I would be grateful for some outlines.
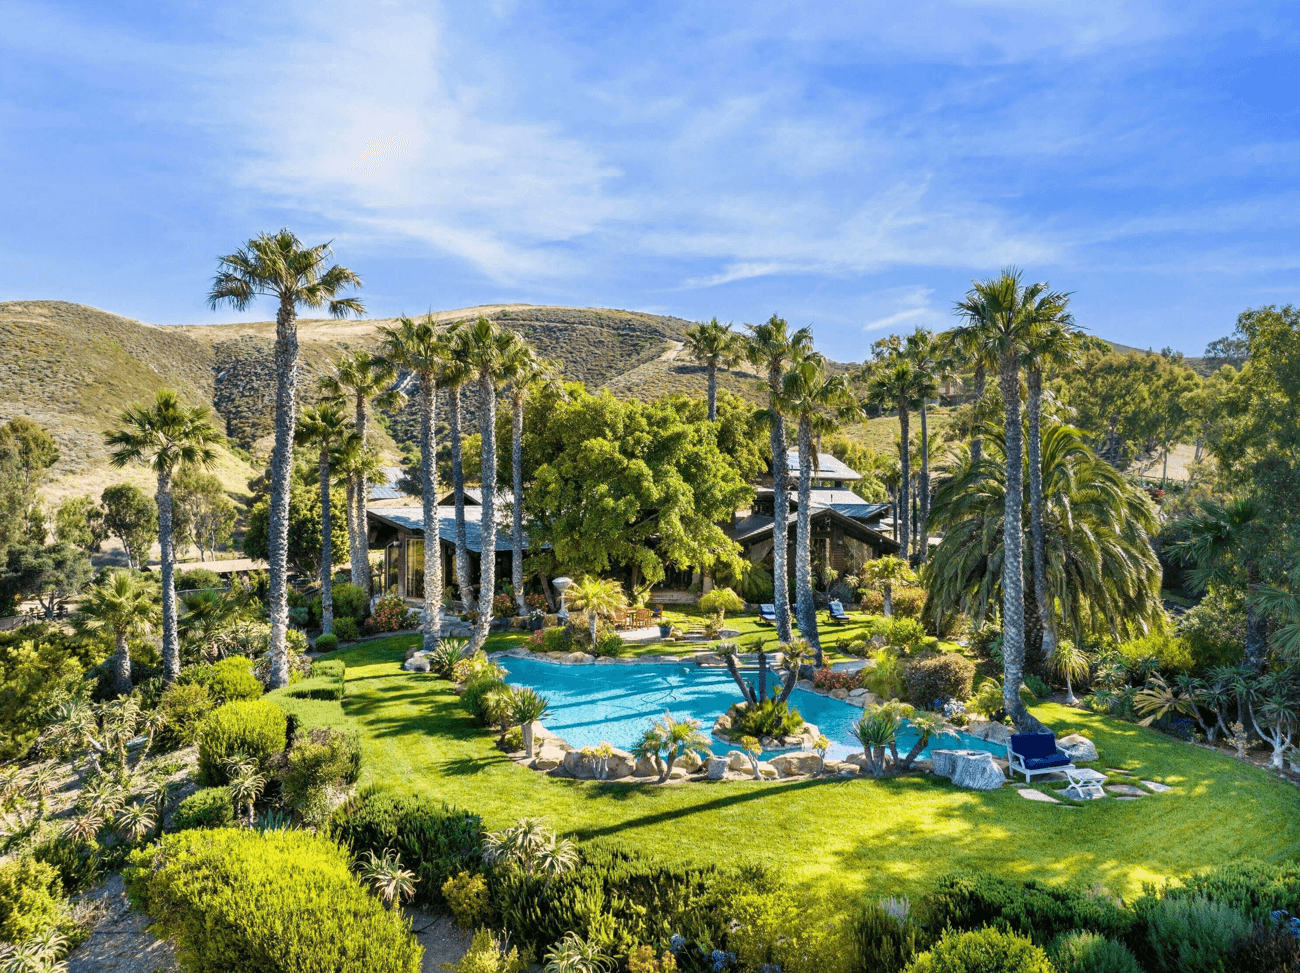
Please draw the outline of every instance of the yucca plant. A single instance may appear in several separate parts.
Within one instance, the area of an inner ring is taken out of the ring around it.
[[[676,760],[689,751],[702,755],[711,753],[709,738],[701,732],[701,724],[696,720],[677,720],[667,711],[663,719],[645,732],[642,738],[631,751],[638,760],[650,757],[659,762],[661,769],[658,782],[663,783],[668,779]]]
[[[396,851],[386,848],[382,856],[378,856],[372,851],[366,851],[364,863],[359,860],[362,879],[371,886],[389,909],[402,900],[408,900],[413,897],[417,880],[415,873],[402,867],[400,856]]]
[[[576,933],[571,931],[546,954],[543,973],[605,973],[613,969],[613,960],[602,953],[597,943],[584,940]]]
[[[544,819],[523,818],[515,826],[487,834],[485,839],[484,860],[488,863],[550,878],[572,870],[580,862],[577,847],[570,839],[559,837],[547,827]]]
[[[0,944],[0,969],[6,973],[65,973],[69,965],[60,959],[68,950],[69,942],[61,932],[51,928],[19,944]]]
[[[528,758],[534,757],[534,742],[533,723],[540,720],[548,712],[548,701],[529,687],[519,687],[512,691],[509,704],[508,718],[511,725],[521,726],[525,752]]]
[[[449,680],[453,679],[456,663],[462,659],[467,640],[460,638],[443,638],[428,657],[431,672],[440,677]]]
[[[229,779],[228,786],[237,811],[246,809],[250,827],[255,824],[254,805],[266,786],[267,778],[259,771],[256,763],[241,756],[235,756],[224,762]]]
[[[886,762],[885,753],[887,748],[896,744],[897,734],[901,726],[901,718],[891,712],[879,711],[865,715],[854,727],[854,733],[863,746],[868,768],[874,777],[883,777]]]
[[[117,814],[115,829],[121,837],[130,843],[136,843],[145,838],[153,829],[157,821],[157,817],[154,808],[147,803],[127,804]]]

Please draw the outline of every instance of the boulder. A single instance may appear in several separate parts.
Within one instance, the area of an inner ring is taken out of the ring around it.
[[[951,779],[955,785],[968,789],[991,790],[1000,788],[1006,780],[1002,772],[993,761],[991,754],[980,752],[979,757],[968,751],[956,760]]]
[[[540,771],[549,771],[561,766],[567,752],[557,747],[543,746],[535,752],[535,756],[529,765],[534,769]]]
[[[695,663],[699,666],[716,666],[725,664],[719,654],[709,652],[700,653],[695,656]]]
[[[532,654],[530,650],[524,646],[515,646],[505,651],[504,655],[514,658],[526,658]]]
[[[513,630],[528,630],[531,626],[531,618],[528,616],[512,616],[509,620],[509,627]]]
[[[842,688],[837,688],[830,691],[830,697],[839,700],[843,700],[847,699],[849,695],[848,691]]]
[[[632,776],[639,762],[629,753],[616,749],[613,756],[608,758],[606,779],[620,779]]]
[[[780,776],[778,771],[771,763],[759,761],[758,770],[762,778],[767,779],[774,779]]]
[[[1012,729],[1003,724],[976,718],[972,718],[965,729],[966,733],[979,739],[1005,746],[1009,743]]]
[[[849,691],[848,696],[851,698],[856,698],[868,694],[870,691],[863,687],[858,687]]]
[[[1087,762],[1099,760],[1098,752],[1093,742],[1080,734],[1070,734],[1057,740],[1057,745],[1068,754],[1073,762]]]
[[[676,759],[674,766],[675,768],[679,767],[684,769],[689,774],[694,773],[699,770],[703,763],[702,758],[696,753],[692,751],[688,751]]]
[[[844,763],[852,764],[856,767],[861,768],[866,766],[867,762],[865,753],[861,752],[850,753],[845,759]]]
[[[668,780],[680,780],[685,779],[690,776],[689,772],[680,766],[674,765],[669,774]]]
[[[773,758],[770,763],[776,770],[784,776],[803,775],[812,775],[818,773],[820,765],[820,759],[815,753],[803,752],[781,754]]]
[[[845,761],[827,760],[824,765],[823,769],[825,773],[833,774],[850,773],[857,773],[859,769],[858,765]]]
[[[743,751],[732,750],[727,754],[728,768],[734,771],[743,772],[752,770],[749,758]]]
[[[601,759],[585,755],[580,751],[573,750],[566,752],[561,765],[564,771],[571,776],[580,779],[618,779],[632,775],[638,763],[627,752],[615,750],[612,756],[605,759],[604,771],[602,776]]]
[[[415,656],[405,661],[403,668],[408,671],[419,672],[430,672],[430,664],[426,656]]]
[[[643,757],[637,762],[633,772],[633,776],[640,778],[658,777],[661,772],[661,764],[658,759],[648,755]]]
[[[707,762],[707,771],[708,779],[713,780],[720,780],[724,778],[729,768],[729,763],[727,758],[722,757],[710,757]]]
[[[815,690],[815,685],[811,680],[800,678],[796,684],[796,688],[807,691]]]

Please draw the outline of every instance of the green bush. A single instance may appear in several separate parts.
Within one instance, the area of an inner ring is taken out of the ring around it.
[[[544,630],[543,635],[543,642],[541,651],[546,652],[560,651],[565,652],[570,651],[570,638],[568,629],[562,625]]]
[[[339,641],[339,636],[331,632],[321,634],[316,637],[314,647],[317,652],[326,653],[335,651],[338,647]]]
[[[359,737],[321,728],[296,737],[288,755],[287,766],[282,777],[282,797],[302,821],[313,826],[322,823],[328,814],[327,789],[334,786],[355,783],[359,776],[361,755]]]
[[[264,768],[268,765],[271,757],[285,750],[287,738],[287,718],[284,712],[272,702],[261,699],[228,703],[212,711],[201,723],[197,734],[200,782],[210,785],[226,784],[227,778],[224,761],[237,755],[251,758]]]
[[[827,926],[810,920],[807,904],[784,887],[763,893],[749,892],[738,895],[732,904],[729,943],[742,968],[756,970],[776,969],[786,973],[849,973],[852,958],[850,949],[846,948],[845,931],[841,926]]]
[[[226,585],[220,575],[210,570],[202,568],[196,568],[177,573],[174,576],[174,587],[177,592],[183,592],[204,589],[224,589]]]
[[[1267,919],[1273,911],[1282,910],[1292,915],[1300,915],[1300,861],[1269,862],[1247,859],[1225,864],[1196,874],[1164,892],[1164,898],[1202,898],[1227,904],[1255,921]]]
[[[982,659],[991,659],[995,651],[1000,655],[1003,636],[1001,628],[991,624],[985,624],[972,633],[969,642],[969,648]]]
[[[1268,971],[1272,973],[1295,973],[1300,970],[1300,941],[1287,923],[1269,921],[1256,923],[1251,932],[1237,941],[1227,963],[1227,968],[1234,971]]]
[[[1124,939],[1133,927],[1133,915],[1112,901],[1070,888],[1044,885],[1033,881],[1021,883],[986,874],[952,874],[943,878],[925,900],[924,910],[931,928],[969,930],[992,924],[1003,924],[1015,932],[1045,945],[1058,936],[1078,929],[1091,930],[1112,938]]]
[[[975,670],[975,664],[963,655],[953,652],[918,657],[908,661],[903,672],[903,686],[909,701],[920,708],[936,709],[936,701],[951,698],[963,701],[970,697]]]
[[[803,727],[805,721],[797,709],[789,706],[788,702],[780,702],[770,697],[763,700],[756,706],[735,707],[732,711],[732,736],[780,737],[796,733]]]
[[[906,667],[906,662],[894,649],[882,648],[873,654],[874,667],[862,670],[862,682],[865,687],[883,699],[888,700],[900,697],[903,693],[903,677]]]
[[[900,916],[889,913],[879,902],[868,902],[852,918],[849,929],[849,939],[856,968],[874,973],[900,973],[924,947],[924,936],[921,927],[910,914]]]
[[[285,688],[285,694],[294,698],[342,701],[344,695],[346,666],[341,660],[333,659],[329,660],[319,659],[311,663],[310,676]]]
[[[1187,641],[1183,638],[1162,633],[1152,632],[1141,638],[1121,644],[1118,650],[1130,666],[1136,666],[1150,659],[1154,659],[1159,670],[1167,675],[1180,671],[1189,671],[1193,666],[1193,658]]]
[[[1145,898],[1134,905],[1140,920],[1129,940],[1143,967],[1150,973],[1237,973],[1228,965],[1235,943],[1252,932],[1251,922],[1231,905],[1202,898],[1177,898],[1158,900]]]
[[[20,944],[62,923],[64,915],[64,899],[58,871],[51,865],[28,856],[0,864],[0,942]]]
[[[921,954],[907,969],[907,973],[1056,973],[1043,950],[1024,937],[993,927],[971,932],[947,931],[931,950]]]
[[[917,587],[904,587],[893,590],[892,605],[895,616],[910,620],[915,619],[920,619],[927,597],[927,590]]]
[[[159,712],[163,719],[163,726],[158,730],[155,738],[158,746],[164,750],[191,745],[194,741],[201,722],[215,706],[206,686],[198,683],[177,681],[165,689],[159,703]]]
[[[469,948],[458,963],[444,968],[454,970],[454,973],[520,973],[528,967],[519,956],[517,947],[511,946],[507,949],[507,944],[500,941],[492,931],[485,928],[476,931]]]
[[[598,657],[616,657],[621,655],[625,646],[624,639],[616,632],[612,631],[603,634],[599,637],[595,646],[592,650],[592,654]]]
[[[485,673],[474,678],[465,684],[460,700],[465,709],[482,725],[490,725],[492,721],[490,697],[507,689],[507,685],[502,678],[493,673]]]
[[[1222,665],[1238,665],[1244,654],[1246,627],[1246,613],[1244,603],[1239,593],[1227,586],[1211,585],[1202,601],[1178,620],[1178,634],[1186,643],[1196,669],[1203,670]]]
[[[1077,931],[1065,935],[1055,940],[1049,949],[1049,954],[1058,973],[1143,973],[1131,951],[1121,943],[1092,932]]]
[[[50,839],[32,848],[32,858],[51,866],[58,872],[62,890],[65,894],[72,895],[82,892],[94,885],[101,875],[102,850],[97,841],[74,840],[60,837]]]
[[[348,854],[329,840],[298,830],[255,831],[222,829],[211,831],[187,831],[165,836],[157,846],[133,853],[125,878],[133,905],[153,918],[157,932],[176,943],[182,969],[199,973],[272,973],[329,970],[339,973],[419,973],[422,953],[400,912],[388,911],[350,874]]]
[[[334,585],[332,591],[333,607],[335,619],[335,630],[338,631],[339,622],[346,619],[358,626],[370,615],[370,597],[365,588],[348,583]],[[343,634],[339,633],[340,640],[347,640]]]
[[[360,627],[358,622],[350,617],[336,617],[333,626],[333,632],[341,642],[349,642],[357,640],[360,635]]]
[[[183,800],[174,814],[172,824],[175,831],[203,828],[222,828],[230,826],[234,820],[233,800],[228,788],[224,786],[201,788]]]
[[[872,625],[872,635],[882,637],[887,645],[899,648],[905,652],[911,652],[933,641],[918,620],[896,616],[892,618],[884,618],[874,621]]]
[[[440,889],[446,903],[458,926],[464,929],[474,929],[485,925],[490,915],[490,898],[486,879],[480,874],[473,874],[467,871],[463,871],[445,881]]]
[[[1034,695],[1037,699],[1042,700],[1048,698],[1051,694],[1051,688],[1044,680],[1034,674],[1029,674],[1024,677],[1023,683]]]
[[[211,674],[206,683],[206,688],[213,699],[220,703],[260,698],[264,691],[262,683],[252,674],[252,661],[244,656],[230,656],[219,661],[212,666]]]
[[[404,867],[417,873],[415,904],[445,910],[442,887],[449,878],[463,871],[477,871],[481,866],[482,844],[482,825],[478,815],[425,798],[397,795],[367,787],[334,812],[331,821],[331,834],[358,855],[370,850],[380,856],[388,848],[399,854]]]

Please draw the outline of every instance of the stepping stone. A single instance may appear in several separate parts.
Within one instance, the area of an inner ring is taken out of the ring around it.
[[[1132,801],[1140,799],[1135,796],[1120,796],[1114,798],[1119,801]]]
[[[1170,787],[1161,783],[1147,780],[1142,780],[1141,783],[1156,793],[1162,793],[1170,791]]]
[[[1138,798],[1148,796],[1148,793],[1141,788],[1128,784],[1114,784],[1105,786],[1105,791],[1114,796],[1121,797]]]
[[[1129,776],[1133,776],[1133,772],[1124,769],[1116,768],[1106,768],[1107,773]]]
[[[1062,803],[1058,799],[1042,792],[1031,788],[1018,789],[1017,793],[1023,798],[1033,801],[1056,804]]]

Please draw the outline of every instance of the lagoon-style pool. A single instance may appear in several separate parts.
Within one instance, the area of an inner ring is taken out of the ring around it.
[[[541,723],[577,748],[606,742],[628,751],[666,710],[678,719],[697,719],[707,736],[716,718],[741,699],[739,691],[726,669],[667,664],[609,665],[567,665],[509,657],[497,659],[507,670],[509,684],[530,686],[548,699],[549,711]],[[842,759],[861,748],[851,727],[862,718],[863,710],[848,703],[796,688],[789,702],[832,742],[827,759]],[[961,733],[958,737],[944,736],[934,741],[935,747],[977,749],[1004,756],[1005,748]],[[897,742],[900,753],[908,752],[917,738],[906,725]],[[768,671],[768,693],[780,682],[776,673]],[[748,671],[748,679],[756,681],[757,671]]]

